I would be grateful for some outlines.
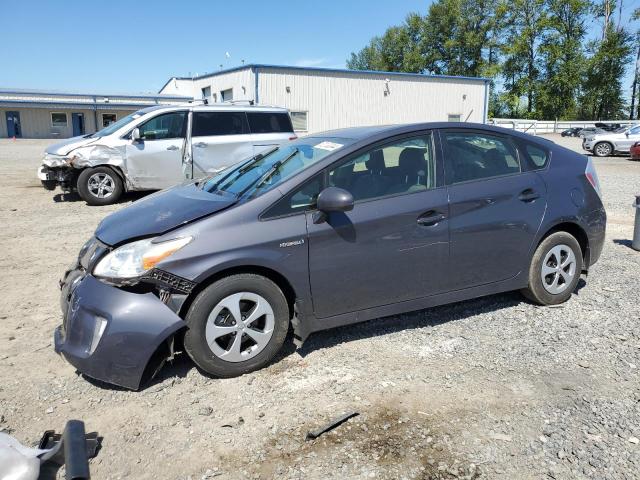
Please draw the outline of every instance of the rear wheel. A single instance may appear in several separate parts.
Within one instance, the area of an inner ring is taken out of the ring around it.
[[[607,142],[602,142],[598,143],[594,146],[593,151],[594,155],[598,157],[606,157],[611,155],[613,151],[613,148],[611,144]]]
[[[112,204],[118,201],[123,191],[123,183],[121,179],[111,168],[105,167],[95,167],[83,170],[78,177],[77,184],[77,189],[80,197],[90,205],[94,205],[98,206]]]
[[[281,348],[287,335],[289,323],[289,310],[287,302],[281,290],[270,280],[262,276],[251,274],[239,274],[224,278],[214,283],[201,292],[194,300],[185,318],[188,327],[184,341],[185,349],[194,362],[204,371],[218,377],[235,377],[258,369],[269,363]]]
[[[579,282],[583,264],[581,247],[575,238],[567,232],[556,232],[544,239],[534,253],[529,270],[529,285],[522,292],[527,298],[536,303],[543,305],[550,305],[562,303],[568,300]]]

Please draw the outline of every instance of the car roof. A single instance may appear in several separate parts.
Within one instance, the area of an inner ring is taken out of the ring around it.
[[[388,137],[422,130],[443,129],[471,129],[510,135],[531,141],[532,140],[542,143],[548,142],[549,140],[513,130],[486,124],[463,122],[428,122],[424,123],[416,123],[396,125],[371,126],[361,127],[354,127],[331,130],[315,134],[310,134],[309,137],[327,137],[351,139],[355,141],[370,139],[374,137]]]
[[[174,110],[182,110],[186,108],[190,108],[194,111],[246,111],[269,112],[287,113],[289,111],[285,108],[263,105],[233,104],[232,103],[214,104],[182,103],[184,104],[166,105],[159,105],[148,107],[138,110],[142,114],[144,114],[159,110],[173,111]]]

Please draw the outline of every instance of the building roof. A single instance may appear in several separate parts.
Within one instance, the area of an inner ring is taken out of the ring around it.
[[[178,100],[183,101],[188,100],[192,100],[192,97],[178,95],[156,94],[130,94],[97,92],[89,93],[68,92],[53,90],[26,89],[10,88],[6,88],[0,87],[0,95],[32,96],[36,97],[40,96],[51,97],[65,97],[102,98],[117,99],[140,99],[153,100],[157,99],[168,100]]]
[[[418,78],[423,79],[427,78],[444,79],[469,80],[485,82],[491,82],[489,78],[478,77],[440,75],[434,75],[418,73],[381,71],[369,70],[361,70],[315,67],[307,67],[265,64],[248,64],[191,77],[172,77],[161,87],[160,92],[173,80],[198,80],[217,76],[245,69],[293,70],[300,71],[306,71],[323,73],[348,73],[360,75],[384,75],[392,77]]]

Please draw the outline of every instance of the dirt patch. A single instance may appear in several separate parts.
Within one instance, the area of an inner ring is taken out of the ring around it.
[[[246,454],[232,454],[221,460],[226,470],[235,466],[240,471],[248,473],[250,478],[277,478],[283,475],[305,474],[305,478],[323,478],[328,466],[333,465],[338,473],[345,465],[350,472],[357,472],[360,478],[401,478],[425,480],[441,480],[457,478],[475,479],[482,477],[482,470],[463,456],[452,452],[449,446],[452,442],[451,434],[443,434],[441,425],[432,417],[416,411],[410,412],[387,406],[377,405],[367,409],[345,423],[313,440],[305,440],[307,432],[331,420],[330,418],[317,417],[289,431],[269,436],[255,458],[247,458]]]

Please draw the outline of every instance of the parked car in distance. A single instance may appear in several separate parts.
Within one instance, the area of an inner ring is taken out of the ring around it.
[[[47,148],[38,176],[46,189],[52,190],[59,186],[65,191],[76,191],[89,205],[103,205],[115,203],[124,191],[157,190],[175,185],[187,179],[200,178],[233,165],[264,150],[296,138],[288,111],[282,108],[234,104],[194,105],[187,104],[179,106],[154,106],[137,111],[93,134],[68,139]]]
[[[578,135],[581,139],[582,138],[600,133],[606,133],[606,131],[599,128],[593,127],[588,127],[581,129],[581,130]]]
[[[629,124],[611,123],[601,123],[599,122],[594,124],[595,127],[603,130],[612,132],[621,129],[626,129],[630,126]]]
[[[521,290],[528,299],[542,305],[560,304],[570,298],[581,276],[600,258],[607,222],[596,173],[589,158],[541,138],[488,125],[445,122],[407,125],[354,128],[315,134],[275,148],[206,179],[156,193],[106,217],[79,253],[77,262],[61,281],[63,322],[55,333],[55,349],[85,375],[137,390],[146,372],[157,372],[157,363],[183,349],[203,371],[219,377],[234,377],[266,366],[282,347],[291,324],[298,346],[314,331],[512,290]]]
[[[581,127],[572,127],[561,132],[561,136],[566,137],[578,137],[582,129]]]
[[[638,141],[640,141],[640,125],[636,125],[628,128],[621,128],[613,132],[602,132],[591,135],[584,138],[582,144],[583,149],[599,157],[606,157],[618,153],[629,153],[631,146]]]
[[[640,160],[640,142],[635,142],[630,149],[630,153],[632,161],[633,160]]]

